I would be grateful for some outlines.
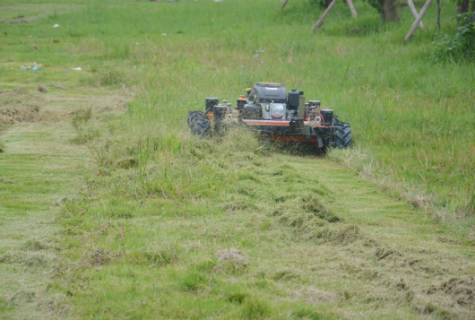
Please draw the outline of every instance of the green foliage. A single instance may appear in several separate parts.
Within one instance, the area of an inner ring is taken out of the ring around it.
[[[383,12],[383,0],[365,0],[366,2],[374,8],[380,13],[382,14]]]
[[[313,5],[321,7],[319,8],[324,8],[328,5],[330,1],[328,0],[309,0],[309,2]]]
[[[356,19],[350,19],[341,23],[339,27],[331,31],[331,33],[335,33],[336,35],[353,36],[365,36],[379,32],[380,32],[383,27],[381,20],[378,16],[374,15],[365,15],[359,17]]]
[[[72,116],[72,123],[77,135],[70,141],[77,144],[84,144],[96,138],[99,134],[99,130],[89,123],[92,116],[92,108],[89,107],[75,111]]]
[[[88,107],[90,108],[81,109],[77,110],[78,111],[73,112],[72,121],[73,126],[77,129],[89,122],[92,116],[92,108]]]
[[[241,314],[240,318],[250,320],[266,319],[269,318],[270,312],[270,308],[267,304],[256,298],[246,298],[243,303],[242,316]]]
[[[207,280],[206,279],[205,275],[199,272],[195,271],[192,271],[187,273],[179,280],[181,288],[186,291],[196,291],[205,285]]]
[[[320,312],[315,308],[311,306],[301,305],[303,306],[298,306],[292,314],[292,319],[313,320],[325,320],[337,318],[335,315],[324,314]]]
[[[451,35],[444,35],[440,37],[435,42],[436,47],[435,58],[440,61],[455,61],[464,60],[475,61],[475,18],[474,13],[466,13],[464,14],[460,14],[457,19],[458,23],[455,33]]]
[[[467,203],[466,210],[467,213],[465,214],[469,214],[466,216],[475,216],[475,190],[471,192],[473,193],[472,194]]]
[[[125,74],[116,70],[109,70],[105,72],[104,72],[99,75],[99,84],[103,86],[115,86],[126,83],[126,78]]]
[[[399,18],[398,7],[399,5],[398,0],[366,0],[367,3],[378,11],[383,19],[384,23],[385,22],[399,21],[400,17]]]

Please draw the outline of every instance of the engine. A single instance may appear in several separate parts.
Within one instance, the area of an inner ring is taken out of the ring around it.
[[[287,119],[287,111],[286,104],[284,103],[278,103],[270,102],[272,103],[262,102],[264,103],[260,103],[260,105],[262,112],[262,119],[266,119],[270,120],[271,119],[280,120]]]
[[[281,120],[302,120],[310,115],[309,110],[317,105],[305,103],[304,93],[295,89],[288,92],[283,85],[275,83],[256,83],[252,89],[248,90],[247,97],[242,96],[238,101],[237,105],[243,119]]]
[[[289,116],[289,112],[287,106],[287,92],[285,87],[280,84],[272,83],[258,83],[249,91],[245,102],[238,102],[238,106],[241,105],[243,118],[253,119],[276,120],[286,120]]]

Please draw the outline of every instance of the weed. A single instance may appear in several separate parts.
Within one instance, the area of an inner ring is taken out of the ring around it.
[[[100,74],[99,79],[99,84],[103,86],[115,86],[120,85],[126,83],[125,78],[125,74],[115,70],[110,70]]]
[[[176,262],[178,257],[175,251],[167,250],[160,250],[162,251],[150,252],[151,251],[146,252],[138,251],[132,252],[127,254],[127,262],[134,264],[140,265],[149,264],[158,267],[167,265]]]
[[[196,265],[196,269],[199,271],[209,273],[214,271],[216,267],[216,261],[214,260],[206,260]]]
[[[241,314],[240,318],[252,320],[263,319],[267,318],[270,313],[270,309],[268,305],[263,301],[256,298],[247,298],[242,305]]]
[[[75,128],[78,129],[85,124],[89,122],[92,116],[92,108],[88,108],[84,109],[80,109],[74,112],[73,111],[72,119],[72,123]]]
[[[34,251],[38,251],[46,249],[48,247],[44,243],[36,240],[30,240],[26,242],[25,241],[24,248],[27,250]]]
[[[98,266],[103,265],[109,263],[112,259],[112,254],[101,248],[98,248],[93,251],[90,255],[88,260],[91,265]]]
[[[196,291],[205,286],[207,279],[204,274],[201,273],[196,271],[189,271],[179,280],[181,288],[186,291]]]
[[[473,192],[472,195],[467,203],[467,211],[469,215],[475,215],[475,192]]]
[[[242,304],[247,299],[249,295],[247,293],[237,291],[239,292],[233,292],[227,295],[226,299],[230,302],[233,303],[238,304]]]
[[[94,140],[100,135],[100,131],[95,128],[88,127],[86,126],[82,126],[78,129],[76,137],[72,138],[71,142],[75,144],[85,144]]]
[[[10,310],[14,309],[13,308],[7,301],[2,298],[0,298],[0,313],[5,314]]]
[[[288,270],[283,270],[275,273],[272,278],[277,281],[282,280],[290,280],[294,279],[299,278],[299,276],[296,272]]]
[[[296,319],[315,320],[326,320],[334,318],[329,316],[321,313],[316,308],[303,305],[305,306],[300,306],[295,309],[292,313],[292,318]]]

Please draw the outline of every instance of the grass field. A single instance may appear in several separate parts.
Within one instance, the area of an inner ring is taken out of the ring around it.
[[[405,46],[401,41],[411,19],[406,7],[400,24],[382,25],[376,12],[362,2],[356,2],[361,16],[355,21],[340,3],[321,32],[312,35],[309,28],[320,11],[306,0],[294,0],[281,12],[278,1],[265,0],[183,1],[3,1],[0,5],[0,106],[59,106],[55,115],[60,121],[46,119],[48,114],[9,126],[0,138],[1,185],[1,226],[8,227],[5,217],[26,221],[46,212],[48,207],[19,207],[11,198],[28,199],[35,189],[42,189],[41,175],[32,182],[20,175],[22,162],[36,170],[44,166],[29,155],[17,155],[24,137],[25,126],[33,126],[32,131],[55,137],[59,127],[67,133],[58,142],[58,155],[71,155],[70,148],[87,158],[80,170],[61,170],[69,189],[54,183],[47,197],[55,197],[69,191],[59,210],[51,211],[56,232],[40,237],[52,240],[52,250],[43,255],[60,257],[57,263],[34,266],[33,277],[55,270],[46,290],[54,308],[35,309],[36,299],[15,296],[14,289],[0,290],[0,317],[50,316],[100,318],[473,318],[475,314],[474,290],[475,140],[475,65],[471,63],[437,63],[433,60],[435,27],[434,8],[428,13],[425,30],[416,34],[415,40]],[[187,110],[200,109],[205,96],[214,95],[231,100],[257,80],[277,81],[305,90],[306,97],[319,99],[353,125],[355,149],[330,153],[328,158],[294,154],[262,145],[250,133],[238,129],[222,140],[199,140],[189,136],[186,125]],[[18,279],[21,272],[11,272],[12,257],[32,254],[6,245],[0,249],[0,275]],[[443,11],[443,32],[453,30],[455,22],[449,9]],[[13,181],[29,184],[27,189],[12,190],[8,182]],[[127,111],[121,114],[117,97],[128,100]],[[48,93],[33,93],[39,85],[48,87]],[[35,62],[42,65],[38,72],[27,70]],[[47,285],[39,284],[36,289],[20,292],[32,293]],[[21,309],[25,300],[34,307]],[[49,153],[48,144],[39,154]]]

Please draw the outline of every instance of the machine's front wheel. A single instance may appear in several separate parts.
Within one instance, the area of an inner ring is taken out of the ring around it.
[[[192,134],[202,137],[208,136],[210,133],[210,127],[211,129],[210,123],[205,113],[204,113],[200,111],[192,111],[188,113],[188,125],[190,129]]]
[[[340,122],[336,127],[335,134],[335,147],[340,149],[347,148],[351,146],[353,142],[352,137],[352,133],[350,125],[347,123]]]

